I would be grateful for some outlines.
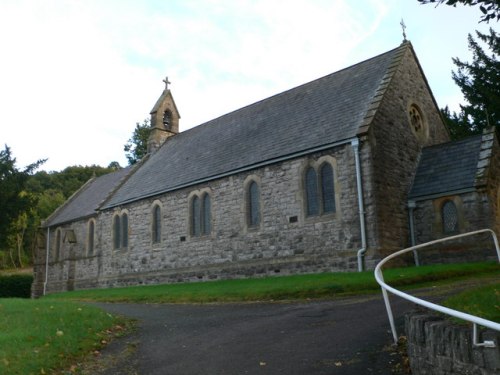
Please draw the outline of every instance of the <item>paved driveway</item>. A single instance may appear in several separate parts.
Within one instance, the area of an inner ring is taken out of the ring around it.
[[[139,319],[139,328],[132,336],[115,341],[103,352],[104,362],[108,368],[98,372],[105,375],[118,374],[163,375],[222,374],[335,374],[343,375],[390,374],[400,357],[390,349],[391,339],[384,305],[380,296],[371,296],[364,298],[350,298],[340,300],[298,303],[216,304],[211,305],[131,304],[100,304],[105,310]],[[393,297],[396,316],[411,308],[409,304]],[[92,373],[99,373],[94,369]]]

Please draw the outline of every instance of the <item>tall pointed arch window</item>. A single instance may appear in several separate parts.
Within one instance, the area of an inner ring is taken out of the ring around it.
[[[121,245],[121,229],[120,216],[116,214],[113,218],[113,247],[116,251],[116,249],[120,249]]]
[[[247,220],[248,226],[253,227],[260,225],[260,190],[258,185],[254,180],[248,185],[247,198]]]
[[[88,229],[87,248],[87,253],[88,255],[92,255],[94,254],[95,240],[95,221],[91,219],[88,223]]]
[[[152,242],[156,244],[161,242],[161,228],[162,224],[161,215],[161,209],[159,205],[155,204],[153,208],[152,215]]]
[[[62,240],[61,229],[57,229],[56,232],[55,251],[55,260],[58,261],[62,258],[61,250]]]
[[[127,213],[123,213],[121,219],[122,223],[122,228],[121,237],[122,235],[121,242],[122,248],[127,248],[128,246],[128,231],[129,233],[128,227],[129,229],[128,217]]]
[[[202,206],[202,235],[206,235],[210,234],[211,230],[211,203],[210,196],[208,193],[204,193],[203,197]]]
[[[336,211],[335,191],[334,172],[332,165],[328,162],[324,162],[320,166],[318,170],[312,166],[307,167],[304,176],[305,202],[306,216],[310,217],[333,213]]]
[[[196,236],[209,235],[211,232],[211,199],[209,193],[204,193],[200,196],[198,195],[194,195],[191,200],[190,221],[190,232],[192,236]]]
[[[451,234],[459,232],[458,219],[458,213],[457,208],[454,202],[450,200],[444,202],[442,209],[441,215],[442,219],[443,231],[446,234]]]
[[[319,214],[319,207],[317,174],[313,167],[309,167],[306,172],[305,177],[306,201],[306,208],[307,216],[313,216]]]
[[[191,213],[191,234],[194,236],[200,236],[201,234],[201,224],[200,215],[201,211],[200,206],[200,199],[198,196],[194,196],[192,200]]]
[[[322,209],[323,213],[330,213],[335,211],[335,196],[334,185],[333,170],[332,166],[328,163],[324,163],[321,167],[320,171],[321,181],[321,191]]]

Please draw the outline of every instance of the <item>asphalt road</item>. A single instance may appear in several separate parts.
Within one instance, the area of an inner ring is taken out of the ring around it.
[[[134,334],[114,342],[104,351],[99,365],[88,373],[110,375],[132,375],[259,374],[336,374],[341,375],[392,374],[400,358],[391,347],[392,341],[384,305],[380,295],[361,298],[350,298],[338,300],[295,303],[212,304],[208,305],[136,304],[98,304],[108,311],[138,319],[139,327]],[[403,312],[413,308],[408,303],[396,298],[392,298],[395,313],[401,325]]]

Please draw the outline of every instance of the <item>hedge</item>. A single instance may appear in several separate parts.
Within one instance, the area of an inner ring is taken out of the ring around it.
[[[0,298],[9,298],[13,297],[18,298],[31,298],[31,285],[33,281],[33,276],[28,274],[29,275],[20,275],[0,276]]]

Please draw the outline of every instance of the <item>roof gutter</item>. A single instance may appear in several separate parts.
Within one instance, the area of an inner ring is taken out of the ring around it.
[[[356,177],[357,187],[358,203],[360,223],[361,241],[361,247],[357,253],[358,267],[358,271],[362,272],[364,268],[363,265],[363,259],[367,249],[366,231],[365,224],[365,213],[363,197],[363,191],[361,171],[361,167],[359,153],[359,138],[355,138],[351,140],[351,144],[353,148],[355,157]]]

